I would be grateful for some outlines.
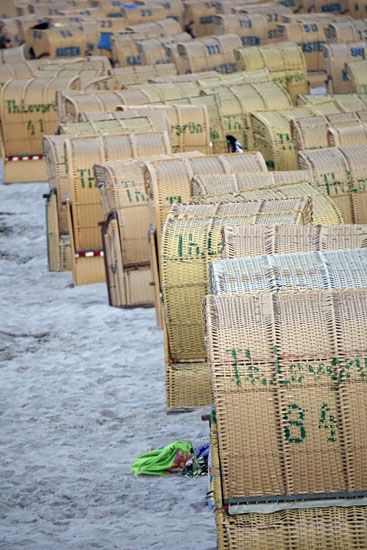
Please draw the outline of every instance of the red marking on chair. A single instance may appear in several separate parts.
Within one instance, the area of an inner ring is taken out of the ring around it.
[[[42,160],[44,159],[43,155],[19,155],[15,156],[9,156],[5,157],[5,161],[9,162],[24,161],[35,161]]]
[[[90,251],[80,251],[76,253],[75,254],[75,258],[88,257],[103,257],[104,255],[104,254],[103,250],[94,250]]]

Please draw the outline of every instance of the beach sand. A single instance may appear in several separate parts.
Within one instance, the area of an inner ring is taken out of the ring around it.
[[[0,225],[0,446],[1,457],[0,480],[0,548],[55,549],[190,549],[213,550],[216,546],[214,519],[206,504],[207,479],[176,477],[154,478],[135,477],[130,474],[131,461],[140,454],[178,439],[191,440],[195,445],[209,441],[208,424],[201,420],[202,410],[176,415],[166,415],[165,403],[162,334],[155,324],[154,309],[116,309],[108,306],[105,284],[71,287],[71,273],[48,273],[43,193],[48,189],[46,184],[1,186]]]

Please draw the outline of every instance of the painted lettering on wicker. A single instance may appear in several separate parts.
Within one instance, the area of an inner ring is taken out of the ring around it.
[[[211,24],[213,21],[213,16],[201,16],[199,20],[201,25]]]
[[[56,111],[56,106],[55,102],[46,103],[42,104],[26,104],[23,99],[22,99],[19,105],[15,100],[6,100],[7,109],[9,114],[38,113],[47,113],[51,111]]]
[[[329,431],[328,440],[330,442],[335,442],[337,434],[336,430],[337,426],[335,415],[331,413],[331,409],[327,403],[323,403],[320,410],[319,427],[320,429],[324,429]]]
[[[274,82],[275,81],[284,86],[287,86],[295,82],[304,82],[306,81],[306,77],[304,72],[294,72],[290,73],[286,73],[285,75],[279,76],[274,78]]]
[[[276,137],[277,135],[278,139],[282,145],[287,145],[291,143],[292,143],[289,133],[284,133],[276,132]]]
[[[299,443],[303,442],[307,434],[304,423],[306,411],[302,407],[295,403],[289,403],[286,410],[283,415],[284,427],[284,435],[287,442],[292,443]]]
[[[222,74],[227,74],[235,72],[237,71],[236,63],[228,63],[224,64],[221,64],[217,66],[213,67],[210,68]]]
[[[221,51],[219,44],[208,44],[210,45],[206,45],[207,50],[210,56],[211,55],[218,55],[222,52]]]
[[[306,439],[308,432],[306,428],[307,418],[307,410],[297,403],[288,403],[288,404],[283,414],[284,425],[283,430],[284,437],[287,443],[301,443]],[[318,428],[321,430],[326,430],[328,442],[333,443],[337,441],[337,423],[335,415],[332,413],[331,408],[327,403],[323,402],[320,408]]]
[[[129,55],[131,56],[127,56],[126,61],[128,65],[140,65],[142,64],[142,60],[140,55]]]
[[[239,24],[241,28],[252,28],[253,26],[251,19],[245,19],[240,17],[239,20]]]
[[[217,257],[221,254],[223,247],[223,242],[213,242],[212,233],[213,232],[209,232],[206,241],[202,244],[195,241],[192,232],[187,235],[179,234],[177,243],[178,243],[177,251],[178,257],[188,257],[199,256],[203,257],[208,256]]]
[[[329,195],[335,194],[336,195],[341,194],[346,192],[343,185],[342,184],[339,180],[337,180],[335,173],[323,173],[322,176],[325,185],[326,193]]]
[[[84,188],[92,188],[96,186],[96,182],[93,173],[92,169],[88,168],[86,169],[81,169],[77,170],[78,178],[81,187]]]
[[[307,419],[307,410],[303,409],[302,406],[296,403],[289,403],[283,413],[283,418],[284,424],[283,431],[285,439],[288,443],[302,443],[307,436],[307,432],[305,423]],[[251,362],[248,366],[248,370],[246,378],[253,385],[259,383],[264,386],[275,384],[275,379],[282,374],[281,360],[275,347],[273,351],[274,356],[273,367],[273,371],[274,375],[271,380],[267,379],[266,374],[261,374],[259,366],[252,363],[252,358],[251,351],[248,349],[243,350],[242,358]],[[331,408],[327,403],[323,402],[320,408],[318,428],[327,431],[327,442],[335,442],[337,438],[337,424],[336,415],[332,412]],[[226,351],[228,352],[232,360],[233,375],[236,386],[240,388],[242,385],[242,380],[240,372],[238,349],[231,349]],[[339,359],[333,358],[330,362],[330,368],[328,373],[333,381],[342,381],[344,375],[335,374],[334,366],[342,362]],[[364,361],[365,365],[362,375],[363,380],[367,375],[367,357]],[[297,375],[293,381],[298,383],[303,382],[304,379]],[[288,385],[291,381],[278,379],[280,387],[284,381]],[[322,374],[318,368],[316,373],[316,380]],[[361,367],[361,361],[355,360],[359,370]],[[349,372],[345,378],[350,378]]]
[[[80,56],[81,52],[80,48],[75,46],[70,46],[68,47],[60,47],[56,49],[56,57],[73,57]]]
[[[182,202],[182,197],[179,195],[175,196],[169,196],[165,197],[165,201],[171,206],[174,204],[181,204]]]
[[[217,129],[211,128],[210,131],[210,136],[212,141],[218,140],[220,137],[220,135]]]
[[[341,11],[341,4],[339,3],[335,3],[331,4],[328,4],[321,6],[321,12],[337,12]]]
[[[305,32],[317,32],[318,30],[318,25],[316,23],[313,23],[309,24],[303,24],[303,28]]]
[[[367,178],[354,178],[352,173],[349,171],[347,171],[345,180],[341,181],[337,179],[336,174],[331,172],[327,173],[322,173],[321,177],[325,185],[325,190],[328,195],[340,195],[345,194],[350,192],[355,193],[367,190]]]
[[[323,45],[327,43],[324,41],[314,41],[312,42],[304,42],[300,44],[304,53],[321,52],[323,51]]]
[[[306,361],[284,354],[279,353],[275,347],[272,351],[273,360],[266,364],[255,361],[249,349],[230,348],[226,350],[235,374],[234,378],[237,386],[241,386],[249,382],[253,386],[279,386],[286,387],[295,384],[303,384],[308,381],[330,383],[335,390],[340,386],[352,378],[367,381],[367,357],[345,358],[334,357],[326,360],[310,360]]]
[[[240,122],[234,115],[225,117],[225,120],[227,128],[229,131],[242,130],[241,120]],[[248,126],[245,128],[248,129]]]
[[[35,121],[29,120],[27,123],[27,129],[28,133],[32,136],[39,135],[44,133],[44,123],[42,119],[37,120],[39,121]]]
[[[177,136],[190,133],[191,134],[199,133],[203,133],[203,126],[200,124],[196,124],[192,122],[190,122],[185,124],[181,124],[171,125],[171,132],[175,134]]]
[[[244,36],[240,37],[242,45],[245,46],[257,46],[261,44],[261,38],[257,36]]]
[[[231,354],[233,361],[233,366],[234,374],[237,386],[241,386],[242,384],[238,366],[238,357],[237,350],[233,349],[229,350],[226,351]],[[251,360],[251,354],[250,350],[246,349],[245,352],[246,357]]]
[[[133,188],[126,188],[126,192],[128,200],[131,203],[146,203],[148,200],[147,196],[142,192]]]
[[[350,50],[351,56],[354,57],[362,57],[363,59],[365,51],[364,47],[351,47]]]

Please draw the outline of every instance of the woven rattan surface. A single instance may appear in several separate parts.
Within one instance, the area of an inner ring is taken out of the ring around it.
[[[69,122],[78,122],[78,117],[80,112],[97,111],[111,111],[115,110],[117,106],[123,103],[123,96],[121,91],[101,91],[101,92],[72,94],[68,94],[64,92],[59,95],[58,100],[58,106],[59,118],[62,123]]]
[[[250,293],[239,295],[209,296],[206,301],[207,343],[218,426],[223,499],[243,499],[250,496],[330,493],[364,491],[367,483],[367,470],[365,461],[366,443],[363,430],[367,420],[365,363],[367,354],[367,342],[364,328],[367,314],[367,289],[345,289],[341,290],[322,290]]]
[[[184,15],[184,20],[186,24],[192,22],[195,31],[195,35],[199,37],[207,35],[214,32],[213,16],[217,13],[217,7],[209,2],[205,3],[200,0],[190,0],[190,2],[186,1],[184,3],[185,8]]]
[[[214,34],[220,35],[221,34],[233,33],[239,36],[243,46],[252,46],[258,44],[264,44],[268,42],[268,20],[264,14],[256,13],[253,14],[237,13],[232,14],[216,15],[214,18]]]
[[[177,157],[168,162],[163,160],[147,162],[145,170],[145,184],[151,210],[151,220],[152,226],[155,230],[155,241],[157,245],[154,254],[152,248],[152,258],[156,255],[156,259],[151,262],[153,266],[158,266],[159,253],[161,242],[161,233],[165,219],[171,205],[175,203],[189,202],[191,195],[191,179],[195,173],[229,173],[233,171],[256,171],[267,170],[261,155],[256,153],[221,155],[206,157],[198,153],[194,155],[186,152],[188,159]],[[154,268],[157,293],[156,307],[157,311],[161,310],[159,294],[158,290],[160,286],[158,270]]]
[[[323,114],[323,110],[332,113],[336,113],[340,112],[339,106],[334,103],[308,104],[301,107],[285,110],[275,110],[259,112],[253,112],[251,116],[255,148],[262,153],[268,165],[276,170],[293,170],[297,169],[297,154],[295,144],[292,138],[291,126],[291,122],[299,118],[311,118],[317,115]]]
[[[237,71],[234,73],[227,74],[217,73],[215,77],[205,77],[205,73],[196,73],[198,76],[198,82],[203,90],[204,89],[220,86],[237,85],[251,83],[270,82],[271,80],[269,71],[265,69],[260,70],[252,71]]]
[[[121,260],[121,247],[118,223],[116,219],[112,219],[103,232],[103,240],[104,258],[106,269],[106,281],[108,289],[109,299],[109,305],[116,307],[120,307],[126,304],[126,295],[124,285],[123,266]]]
[[[112,211],[116,213],[116,220],[120,235],[120,250],[115,252],[121,256],[121,263],[123,266],[147,264],[150,256],[148,240],[149,216],[147,199],[144,189],[144,182],[141,164],[138,160],[125,161],[127,162],[119,161],[103,164],[98,164],[94,166],[94,172],[96,183],[99,188],[105,187],[104,182],[116,177],[116,170],[118,174],[121,167],[125,169],[119,182],[119,189],[113,190],[110,194],[118,199],[113,209],[104,209],[106,214]]]
[[[149,83],[143,86],[139,85],[133,85],[121,91],[123,101],[119,102],[123,105],[138,105],[160,103],[170,103],[179,100],[187,100],[187,98],[199,96],[201,89],[198,83],[194,82],[178,82],[174,83],[153,84]]]
[[[162,122],[166,118],[168,122],[173,152],[183,152],[196,150],[208,155],[211,151],[210,142],[210,129],[208,109],[205,105],[161,105],[157,104],[137,107],[121,107],[125,113],[132,113],[138,116],[150,116],[154,122]],[[115,115],[120,115],[121,111],[119,109]]]
[[[141,133],[148,133],[156,131],[167,131],[167,125],[164,127],[157,128],[153,121],[147,116],[137,116],[130,118],[125,118],[110,120],[105,120],[84,122],[68,123],[60,127],[60,133],[69,135],[70,134],[81,135],[86,134],[93,135],[100,135],[104,134],[109,135],[118,135],[122,133],[132,133],[136,132]]]
[[[66,199],[69,188],[69,182],[65,168],[65,156],[64,152],[65,136],[51,135],[43,137],[43,153],[47,168],[48,180],[50,189],[56,189],[57,209],[59,229],[60,232],[67,232],[67,216],[66,207],[64,203]]]
[[[174,60],[169,50],[176,48],[178,42],[184,42],[192,40],[187,33],[181,33],[173,37],[161,36],[142,38],[137,38],[130,34],[122,34],[113,36],[112,41],[112,50],[111,57],[114,65],[120,67],[128,67],[131,63],[132,59],[139,61],[141,65],[146,66],[160,65],[170,63]]]
[[[100,248],[101,244],[100,229],[97,223],[103,219],[103,212],[99,190],[96,186],[93,170],[93,166],[107,161],[143,157],[156,156],[163,153],[170,154],[171,150],[168,135],[164,133],[137,134],[119,135],[121,136],[71,137],[66,140],[65,146],[67,169],[70,180],[70,191],[73,209],[74,236],[76,249],[93,249]]]
[[[169,16],[172,14],[169,14],[166,18],[160,21],[154,21],[147,23],[142,23],[141,19],[137,25],[131,24],[127,29],[129,33],[140,38],[145,38],[157,36],[168,36],[175,35],[181,32],[181,27],[178,21]],[[172,5],[176,2],[172,2]]]
[[[71,254],[70,239],[68,235],[59,235],[59,249],[60,267],[60,271],[71,271]]]
[[[77,26],[69,24],[67,32],[62,28],[54,26],[50,26],[46,29],[39,29],[35,34],[32,28],[27,29],[25,36],[26,45],[28,50],[32,49],[34,58],[48,56],[52,59],[57,59],[62,51],[73,49],[78,56],[85,56],[87,51],[87,41],[86,34],[80,30]]]
[[[299,94],[305,94],[309,88],[307,80],[307,75],[306,62],[301,48],[292,42],[281,42],[264,46],[236,49],[235,54],[238,70],[254,70],[265,69],[269,70],[271,78],[277,82],[285,88],[293,99],[295,100]]]
[[[349,145],[360,145],[367,144],[367,124],[360,124],[358,125],[354,124],[351,126],[345,126],[341,128],[330,128],[328,132],[328,145],[331,147],[341,147]]]
[[[328,134],[331,131],[346,127],[351,127],[363,125],[361,118],[365,112],[352,112],[350,113],[345,113],[325,115],[303,118],[293,119],[291,122],[291,130],[292,136],[296,149],[300,150],[305,149],[313,149],[329,147],[330,138]]]
[[[226,136],[231,135],[238,139],[244,149],[255,150],[251,117],[251,112],[290,108],[292,104],[291,99],[286,91],[275,82],[261,82],[255,83],[227,85],[207,87],[202,92],[204,96],[199,100],[206,103],[208,107],[214,150],[220,148],[221,152],[227,147]]]
[[[95,111],[114,111],[118,105],[131,105],[133,106],[160,103],[174,103],[178,100],[184,100],[188,102],[188,98],[199,96],[201,89],[198,83],[192,82],[180,82],[174,83],[136,85],[132,85],[125,89],[120,91],[107,91],[95,92],[92,94],[60,94],[58,109],[60,114],[60,120],[63,122],[76,122],[80,112]]]
[[[44,61],[40,60],[34,60],[32,61],[25,61],[17,63],[13,63],[9,64],[7,63],[0,63],[0,80],[1,84],[5,83],[8,80],[13,78],[20,79],[24,79],[31,78],[37,71],[40,65]]]
[[[210,489],[213,493],[213,503],[216,523],[218,550],[235,550],[246,548],[281,550],[300,550],[304,548],[332,548],[340,550],[349,549],[364,549],[367,541],[367,531],[366,527],[367,507],[358,506],[340,507],[313,507],[306,509],[301,507],[268,513],[253,513],[230,515],[223,508],[217,425],[215,415],[212,414],[210,424],[210,462],[209,469],[211,485]]]
[[[272,72],[300,69],[305,71],[306,67],[304,56],[300,47],[290,42],[278,42],[280,43],[251,48],[243,48],[236,51],[236,60],[240,65],[242,70],[254,70],[266,68]]]
[[[53,62],[45,63],[39,66],[37,76],[41,77],[62,76],[79,76],[83,75],[96,76],[109,76],[111,69],[110,61],[104,56],[91,57],[84,58],[70,62],[63,62],[59,60]]]
[[[16,47],[2,50],[1,52],[0,59],[0,63],[17,63],[22,62],[26,60],[25,55],[24,49],[24,45],[23,45]]]
[[[365,42],[359,41],[360,42],[323,44],[325,67],[329,77],[328,89],[331,93],[340,94],[352,93],[354,91],[352,83],[347,77],[345,64],[354,61],[360,60],[364,58]]]
[[[120,10],[122,10],[123,19],[124,23],[127,22],[128,24],[126,28],[129,29],[136,27],[133,29],[136,33],[142,22],[149,23],[161,21],[165,19],[168,15],[165,9],[160,5],[155,4],[150,6],[148,12],[144,10],[144,5],[136,6],[135,9],[125,8],[119,6]]]
[[[291,198],[312,197],[313,209],[313,224],[334,224],[343,223],[342,217],[334,203],[313,184],[313,174],[309,171],[290,171],[288,172],[274,172],[250,174],[237,174],[218,176],[195,176],[192,181],[193,203],[238,202],[250,200]]]
[[[195,81],[203,79],[205,81],[212,78],[216,79],[221,77],[225,77],[227,75],[223,75],[213,70],[207,71],[192,73],[180,74],[173,76],[158,76],[154,78],[150,79],[150,82],[155,83],[176,82],[191,81]]]
[[[326,109],[328,106],[333,108],[337,107],[340,112],[365,111],[367,107],[367,94],[350,94],[322,95],[315,94],[314,95],[299,96],[298,101],[299,105],[311,105]],[[326,112],[318,114],[327,114]],[[328,112],[336,112],[336,110]]]
[[[80,90],[85,91],[89,93],[93,93],[94,91],[109,90],[115,90],[117,87],[116,80],[111,76],[94,76],[86,74],[82,74],[79,78],[80,78]]]
[[[333,507],[328,508],[299,509],[282,511],[271,514],[250,514],[233,516],[222,514],[221,528],[225,531],[225,546],[219,545],[219,550],[237,550],[247,548],[257,550],[299,550],[303,548],[345,550],[361,550],[367,547],[367,506],[353,506],[345,508]]]
[[[320,47],[325,41],[324,27],[312,14],[307,16],[307,20],[300,16],[293,18],[285,16],[285,23],[278,24],[276,31],[278,37],[282,40],[290,41],[301,46],[305,60],[307,71],[319,71],[324,70],[325,63],[322,48]],[[316,43],[319,47],[315,47]]]
[[[330,22],[325,31],[326,37],[329,41],[334,42],[353,42],[362,38],[366,36],[367,28],[367,23],[366,19],[360,19],[354,20],[349,18],[346,20],[338,20]]]
[[[119,110],[115,111],[111,111],[81,112],[78,117],[78,123],[87,122],[91,123],[103,121],[117,121],[129,119],[142,118],[146,117],[150,120],[156,131],[170,131],[166,117],[159,114],[159,110],[150,109],[148,113],[149,106],[135,107],[127,108],[127,107],[122,110],[118,107]],[[76,123],[68,123],[62,127],[71,127]],[[132,124],[131,122],[126,124]]]
[[[198,363],[194,362],[192,363],[185,363],[167,364],[165,368],[166,390],[166,402],[167,410],[176,412],[189,409],[207,406],[213,403],[212,389],[210,379],[210,371],[208,363],[204,362]]]
[[[367,223],[367,196],[366,185],[367,185],[365,164],[367,152],[367,145],[352,145],[347,147],[300,151],[298,155],[299,166],[304,169],[311,169],[314,173],[314,180],[317,184],[335,203],[342,214],[345,223]]]
[[[311,222],[312,216],[310,199],[289,199],[285,200],[268,200],[234,204],[230,203],[221,205],[173,205],[165,225],[162,238],[161,259],[161,271],[165,321],[168,338],[169,357],[174,361],[205,361],[204,331],[202,309],[202,304],[207,288],[208,265],[214,259],[220,258],[222,247],[222,227],[229,224],[238,225],[283,223],[288,224],[307,224]]]
[[[142,84],[147,83],[150,79],[162,77],[163,78],[169,77],[177,75],[177,70],[174,64],[167,64],[148,66],[139,66],[118,68],[112,69],[112,74],[121,87],[136,84]]]
[[[201,152],[193,151],[186,153],[165,154],[165,150],[162,147],[162,154],[157,156],[145,157],[141,157],[138,159],[120,160],[108,162],[101,164],[95,165],[94,169],[96,177],[96,181],[101,194],[102,204],[106,215],[110,212],[124,207],[126,203],[126,188],[133,188],[137,186],[136,192],[145,194],[145,181],[144,170],[146,162],[183,159],[204,156]]]
[[[217,424],[215,416],[215,409],[212,409],[212,412],[210,422],[210,443],[209,468],[209,493],[215,517],[218,550],[228,550],[228,538],[225,531],[224,525],[225,515],[223,505],[220,471],[219,450]]]
[[[155,161],[147,162],[145,175],[146,189],[154,210],[155,226],[159,245],[161,233],[166,216],[172,204],[189,202],[191,197],[191,180],[195,174],[211,174],[251,171],[266,171],[266,166],[262,157],[259,153],[246,153],[242,154],[209,156],[197,158]]]
[[[0,111],[3,142],[6,156],[17,155],[39,155],[42,151],[42,139],[44,134],[54,134],[56,130],[56,111],[55,104],[56,92],[61,89],[66,90],[77,89],[80,83],[78,78],[72,77],[48,77],[43,78],[19,79],[8,80],[0,89]]]
[[[162,155],[155,157],[144,158],[108,162],[94,165],[94,173],[97,186],[100,192],[101,200],[105,216],[112,212],[117,212],[116,220],[119,226],[119,236],[121,243],[120,253],[121,257],[121,262],[124,266],[150,263],[150,247],[148,241],[149,226],[151,222],[147,196],[144,185],[144,169],[146,161],[156,159],[169,159],[176,155],[164,155],[166,149],[162,147]],[[177,154],[179,159],[184,154]],[[195,155],[200,153],[191,153]]]
[[[124,135],[134,133],[153,133],[155,129],[153,124],[148,117],[135,117],[120,121],[96,121],[80,123],[69,123],[63,126],[63,135],[45,136],[43,140],[43,150],[48,172],[49,182],[50,187],[57,188],[57,202],[59,217],[60,231],[67,230],[65,199],[71,197],[70,182],[66,171],[67,167],[65,161],[65,144],[68,137],[83,135],[89,136],[98,135]],[[168,126],[163,119],[163,131],[168,130]],[[162,146],[161,153],[167,152],[167,146]]]
[[[180,65],[179,73],[192,72],[196,72],[213,69],[223,73],[230,73],[236,70],[234,50],[241,47],[241,39],[235,34],[222,34],[224,35],[209,36],[193,40],[189,42],[181,43],[177,44],[178,62]]]
[[[122,264],[123,255],[121,255],[122,243],[121,243],[119,222],[116,215],[116,218],[110,220],[104,231],[103,240],[108,290],[110,305],[115,307],[152,306],[154,302],[154,292],[152,284],[152,275],[149,266],[143,266],[127,267]]]
[[[314,250],[334,250],[360,248],[367,248],[367,225],[340,225],[298,226],[274,225],[270,226],[261,225],[257,226],[223,226],[223,245],[222,258],[236,258],[269,254],[284,254],[296,252],[306,252]]]
[[[47,197],[46,204],[46,218],[47,240],[47,245],[48,267],[49,271],[60,271],[60,258],[59,235],[56,194],[55,190],[51,190]]]
[[[312,171],[306,170],[296,170],[294,171],[282,171],[258,173],[229,174],[227,175],[199,175],[194,177],[191,181],[193,198],[204,196],[209,196],[223,195],[245,191],[251,191],[254,189],[261,189],[269,187],[275,187],[305,181],[312,182],[313,175]]]
[[[275,292],[288,290],[311,289],[367,288],[367,252],[364,248],[330,251],[315,251],[261,256],[213,261],[209,267],[208,279],[209,283],[208,292],[212,294],[239,294],[259,290],[265,290]]]

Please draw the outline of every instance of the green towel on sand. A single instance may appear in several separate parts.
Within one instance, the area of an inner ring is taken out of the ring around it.
[[[131,467],[131,472],[136,475],[142,474],[149,475],[153,475],[157,476],[172,473],[182,472],[186,464],[186,461],[194,456],[194,452],[191,443],[183,441],[175,441],[162,448],[153,450],[142,455],[135,459]]]

